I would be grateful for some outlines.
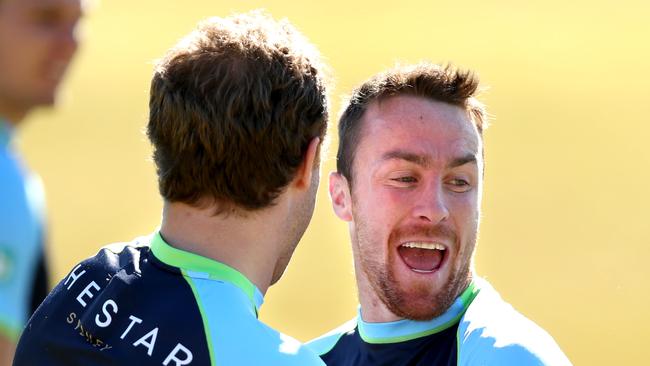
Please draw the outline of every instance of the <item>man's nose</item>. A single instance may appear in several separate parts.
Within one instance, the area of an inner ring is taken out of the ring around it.
[[[413,214],[418,221],[422,221],[428,223],[437,224],[446,220],[449,216],[449,211],[442,184],[437,182],[432,183],[424,187],[414,207]]]

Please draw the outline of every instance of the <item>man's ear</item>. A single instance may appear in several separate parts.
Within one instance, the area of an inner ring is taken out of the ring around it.
[[[351,195],[349,183],[343,175],[337,172],[331,172],[329,176],[329,192],[334,212],[339,218],[345,221],[352,221]]]
[[[300,165],[293,180],[293,185],[297,188],[303,190],[309,189],[312,183],[312,174],[314,173],[314,169],[319,162],[318,151],[319,151],[320,137],[316,137],[311,140]]]

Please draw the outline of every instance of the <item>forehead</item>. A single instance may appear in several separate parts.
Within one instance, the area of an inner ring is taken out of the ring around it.
[[[372,102],[369,106],[361,121],[361,127],[358,142],[357,159],[364,155],[364,159],[372,161],[380,159],[383,153],[387,151],[400,150],[419,155],[423,155],[431,159],[445,162],[460,156],[474,155],[479,159],[482,146],[478,132],[467,111],[461,107],[447,103],[414,96],[396,96]]]

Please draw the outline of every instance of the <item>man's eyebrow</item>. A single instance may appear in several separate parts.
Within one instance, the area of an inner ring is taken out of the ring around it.
[[[476,164],[477,160],[476,155],[470,153],[464,156],[453,159],[448,165],[448,168],[455,168],[469,163],[473,163]]]
[[[404,160],[422,166],[428,166],[430,163],[430,159],[425,156],[400,150],[393,150],[388,152],[387,152],[382,155],[381,161],[391,160],[395,159]]]
[[[431,160],[428,156],[409,152],[401,150],[393,150],[386,153],[382,155],[381,161],[393,160],[394,159],[402,160],[406,161],[425,167],[429,166],[431,164]],[[460,157],[454,158],[451,162],[446,165],[448,169],[455,168],[470,163],[476,164],[477,159],[475,154],[468,153],[468,154]]]

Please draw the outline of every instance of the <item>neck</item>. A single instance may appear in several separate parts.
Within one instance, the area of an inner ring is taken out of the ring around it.
[[[287,217],[282,211],[287,207],[279,199],[276,205],[253,212],[245,212],[245,216],[237,213],[214,215],[214,206],[199,208],[177,202],[164,204],[161,232],[167,243],[173,247],[216,260],[236,269],[249,279],[264,295],[272,281],[276,263],[281,255],[283,246],[283,224],[280,220]]]

